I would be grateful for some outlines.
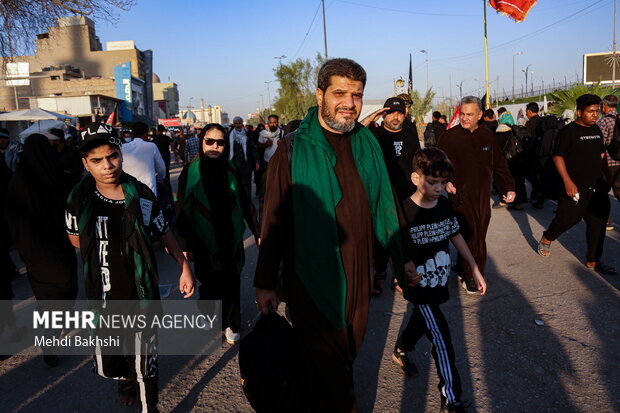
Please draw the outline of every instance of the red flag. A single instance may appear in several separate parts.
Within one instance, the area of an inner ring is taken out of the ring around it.
[[[453,116],[448,124],[447,129],[449,129],[456,126],[460,124],[460,103],[459,103]]]
[[[112,112],[109,116],[106,122],[107,125],[114,126],[115,120],[115,118],[117,106],[116,103]]]
[[[537,0],[489,0],[489,5],[496,10],[501,13],[507,16],[512,17],[515,21],[519,22],[523,21],[530,10],[537,2]]]

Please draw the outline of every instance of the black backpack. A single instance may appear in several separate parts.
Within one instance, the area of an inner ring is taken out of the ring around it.
[[[295,350],[298,348],[292,328],[285,318],[273,312],[266,315],[262,315],[255,325],[252,331],[241,340],[239,350],[239,365],[243,389],[245,395],[254,410],[258,413],[280,413],[299,412],[304,410],[298,405],[301,401],[300,392],[300,379],[299,374],[301,362]]]
[[[608,145],[606,145],[606,149],[610,157],[616,161],[620,161],[620,122],[618,122],[620,115],[607,115],[607,116],[615,118],[615,123],[613,131],[612,139]]]
[[[502,149],[505,159],[509,160],[513,158],[522,152],[523,152],[522,139],[520,134],[523,134],[523,128],[520,128],[515,125],[511,126],[510,137],[506,141]]]
[[[437,145],[437,141],[433,127],[432,122],[428,123],[426,128],[424,132],[424,146],[425,148],[430,147],[434,147]]]

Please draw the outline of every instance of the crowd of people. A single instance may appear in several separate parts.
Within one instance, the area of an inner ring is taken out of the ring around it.
[[[465,293],[484,295],[489,287],[484,273],[487,258],[486,237],[493,207],[521,211],[530,200],[535,208],[545,208],[545,200],[557,200],[557,212],[538,243],[538,254],[549,256],[552,242],[582,219],[587,222],[585,267],[606,275],[616,274],[615,269],[601,261],[606,228],[611,228],[609,190],[620,200],[620,162],[611,158],[604,148],[614,136],[617,97],[585,94],[577,100],[576,119],[568,124],[551,115],[541,116],[536,102],[526,105],[527,124],[518,127],[507,109],[483,110],[481,99],[470,96],[461,99],[458,125],[447,129],[447,117],[435,111],[421,138],[410,112],[411,98],[406,94],[388,98],[382,108],[358,122],[366,80],[366,70],[350,59],[331,59],[324,63],[317,76],[316,103],[302,120],[293,120],[283,127],[275,113],[255,128],[236,116],[229,128],[214,123],[175,134],[137,121],[126,134],[102,123],[91,123],[73,140],[56,130],[27,137],[14,171],[7,160],[8,130],[0,129],[2,216],[2,298],[12,298],[11,282],[19,276],[9,253],[14,246],[26,265],[28,281],[37,300],[76,300],[78,288],[76,247],[82,256],[85,294],[91,300],[160,300],[153,236],[157,238],[180,267],[179,290],[186,299],[197,289],[205,313],[210,300],[222,300],[222,336],[233,346],[241,337],[241,272],[245,263],[244,233],[247,226],[260,250],[254,280],[257,307],[264,315],[277,309],[284,300],[295,335],[303,391],[293,411],[356,412],[352,366],[366,334],[371,297],[382,294],[390,264],[394,276],[388,284],[414,305],[409,321],[393,345],[393,359],[407,377],[418,374],[408,355],[423,335],[429,338],[439,378],[440,412],[466,412],[450,329],[440,306],[449,299],[448,278],[454,270]],[[131,337],[133,348],[144,348],[144,355],[110,356],[96,352],[93,370],[102,377],[119,378],[119,396],[124,405],[141,404],[143,411],[158,412],[158,366],[152,331]],[[183,163],[176,194],[171,193],[170,172],[172,160]],[[20,333],[13,317],[0,320],[14,335]],[[44,361],[51,366],[59,365],[58,356],[44,353]],[[453,267],[448,248],[451,241],[459,254]],[[492,187],[499,198],[491,207]]]

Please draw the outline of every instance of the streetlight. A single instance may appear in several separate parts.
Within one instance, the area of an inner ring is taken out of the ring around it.
[[[534,92],[533,86],[534,78],[534,71],[530,71],[531,90],[531,93],[533,96]],[[527,90],[527,86],[526,84],[526,88]]]
[[[273,58],[279,60],[279,65],[281,65],[281,61],[287,57],[286,55],[280,55],[282,56],[277,56]]]
[[[263,100],[264,94],[260,94],[261,102],[261,108],[264,108],[264,98]]]
[[[429,88],[429,80],[428,61],[428,52],[425,50],[420,50],[420,52],[425,54],[426,73],[426,89],[428,92]]]
[[[462,81],[458,84],[455,85],[459,88],[459,100],[461,100],[463,96],[462,93],[462,86],[464,82],[465,81]]]
[[[529,68],[531,65],[532,64],[528,64],[528,66],[523,70],[522,70],[525,74],[525,92],[527,93],[528,80],[528,76]]]
[[[523,51],[520,51],[513,55],[513,57],[512,84],[512,102],[514,105],[515,101],[515,57],[523,54]]]
[[[271,108],[271,104],[270,91],[269,84],[273,81],[266,81],[263,83],[267,84],[268,94],[268,104],[269,108]]]

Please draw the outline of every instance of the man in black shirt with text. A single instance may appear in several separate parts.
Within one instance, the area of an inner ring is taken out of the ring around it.
[[[590,94],[584,94],[577,99],[577,119],[562,129],[556,137],[553,158],[555,166],[564,183],[565,193],[560,196],[556,215],[537,246],[539,254],[545,257],[549,256],[551,243],[563,233],[584,219],[587,226],[586,232],[587,248],[586,267],[605,275],[616,275],[616,270],[600,262],[605,238],[605,227],[610,211],[610,202],[607,193],[609,189],[602,176],[602,162],[605,152],[602,132],[596,124],[599,113],[600,97]]]

